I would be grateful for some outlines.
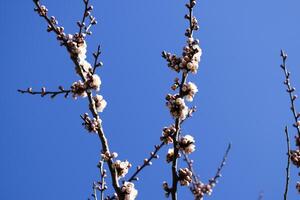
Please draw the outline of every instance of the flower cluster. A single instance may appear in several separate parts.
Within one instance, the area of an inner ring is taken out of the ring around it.
[[[164,142],[166,144],[174,143],[173,142],[173,138],[171,137],[175,134],[176,130],[176,129],[174,125],[169,126],[171,127],[164,127],[162,133],[162,137],[161,135],[160,140]]]
[[[192,189],[191,189],[195,198],[195,200],[202,200],[205,194],[206,195],[211,195],[212,193],[212,185],[208,184],[198,183],[197,184],[196,183]]]
[[[179,141],[179,147],[184,153],[189,154],[195,151],[195,142],[194,138],[190,135],[186,135],[182,137],[181,137]]]
[[[192,181],[192,172],[187,168],[182,168],[184,169],[179,169],[178,174],[179,177],[178,178],[181,185],[182,186],[188,186]]]
[[[190,102],[194,100],[193,99],[195,95],[198,91],[198,90],[197,86],[193,83],[191,82],[189,82],[185,84],[182,87],[183,96],[184,96],[186,100]]]
[[[131,166],[131,165],[128,161],[124,161],[116,160],[114,164],[113,165],[113,166],[117,172],[117,174],[119,178],[123,177],[127,174],[129,169]]]
[[[109,152],[105,152],[101,154],[101,157],[104,161],[108,161],[109,159],[113,159],[118,157],[118,154],[115,152],[111,153]]]
[[[97,112],[103,112],[103,111],[107,104],[108,103],[104,100],[102,95],[98,95],[98,94],[93,97],[94,103],[96,107]]]
[[[183,120],[188,116],[189,112],[189,110],[185,103],[184,99],[179,97],[178,95],[174,95],[168,94],[166,98],[167,102],[166,104],[169,109],[171,114],[174,118],[178,118],[182,120]]]
[[[77,97],[86,97],[87,95],[86,91],[86,87],[84,83],[80,80],[78,81],[73,83],[71,87],[71,89],[72,95],[74,99],[77,99]]]
[[[93,74],[93,75],[89,73],[88,75],[87,73],[87,79],[86,83],[87,89],[93,89],[97,91],[99,91],[100,90],[101,80],[99,76],[97,74]]]
[[[48,8],[47,10],[46,6],[42,5],[42,6],[39,7],[41,8],[36,8],[35,11],[38,12],[39,15],[42,16],[46,16],[48,12]]]
[[[88,132],[94,132],[96,133],[99,128],[101,124],[101,120],[100,119],[98,120],[95,118],[91,119],[86,112],[82,117],[82,118],[84,122],[82,124],[85,128],[86,130],[87,128]]]
[[[295,166],[299,168],[300,166],[300,150],[298,149],[296,150],[291,150],[290,152],[291,160]]]
[[[199,41],[194,39],[191,37],[187,39],[187,43],[184,47],[183,50],[182,57],[179,57],[174,54],[168,53],[164,51],[162,52],[162,56],[168,63],[168,67],[177,72],[183,71],[184,72],[190,72],[194,74],[196,74],[198,70],[199,66],[200,59],[202,54],[202,51],[199,45]]]
[[[78,81],[73,83],[71,87],[71,89],[73,96],[76,100],[77,97],[86,97],[87,95],[86,91],[90,89],[95,89],[93,90],[99,91],[101,83],[101,81],[100,77],[96,74],[90,75],[92,74],[87,74],[87,78],[86,82],[82,82],[81,80]]]
[[[138,192],[135,188],[135,185],[131,182],[124,182],[124,183],[121,188],[121,190],[124,194],[125,198],[124,196],[124,200],[135,200],[137,196]]]

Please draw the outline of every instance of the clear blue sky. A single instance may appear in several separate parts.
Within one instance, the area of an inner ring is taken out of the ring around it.
[[[205,182],[214,174],[229,141],[233,146],[227,165],[223,172],[223,176],[210,199],[256,200],[260,191],[264,191],[266,200],[281,199],[283,194],[286,159],[286,146],[284,132],[284,125],[292,123],[288,97],[282,84],[284,75],[279,67],[281,61],[279,54],[281,48],[285,48],[289,55],[288,64],[291,70],[294,84],[300,87],[300,24],[300,1],[258,0],[247,1],[233,0],[225,1],[203,0],[198,2],[195,12],[200,24],[200,31],[195,34],[200,39],[203,55],[199,73],[189,79],[198,84],[199,92],[194,102],[199,111],[184,126],[185,133],[194,135],[197,143],[197,149],[192,157],[196,163],[196,170]],[[16,200],[21,199],[31,200],[86,199],[91,192],[91,183],[99,177],[96,166],[99,156],[99,141],[97,136],[88,134],[82,127],[79,115],[87,111],[87,100],[76,100],[59,97],[54,100],[18,94],[16,89],[31,86],[37,89],[43,86],[53,90],[59,85],[68,86],[78,79],[74,72],[74,68],[64,48],[59,47],[54,35],[46,33],[46,24],[33,11],[33,1],[1,1],[0,3],[1,46],[2,92],[0,99],[1,111],[0,158],[0,199]],[[184,6],[185,1],[136,0],[118,1],[92,1],[99,24],[93,30],[94,35],[87,40],[90,54],[100,42],[103,50],[102,60],[105,65],[99,72],[103,82],[101,93],[108,101],[108,105],[103,115],[103,124],[107,135],[110,139],[111,149],[118,152],[121,159],[127,159],[136,166],[142,161],[159,141],[162,127],[171,124],[172,120],[165,105],[164,98],[176,73],[169,70],[160,55],[162,50],[180,53],[184,43],[183,34],[187,24],[183,17],[186,11]],[[164,161],[166,147],[160,154],[161,158],[141,174],[140,180],[136,185],[139,190],[139,199],[164,199],[161,183],[171,178],[170,167]],[[82,17],[82,0],[48,1],[44,0],[51,14],[56,16],[67,32],[76,32],[75,22]],[[290,199],[298,199],[295,189],[297,168],[292,167]],[[192,199],[187,188],[180,188],[181,199]],[[296,134],[293,129],[291,138]]]

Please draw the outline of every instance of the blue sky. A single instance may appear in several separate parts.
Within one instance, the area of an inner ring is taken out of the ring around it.
[[[198,2],[195,12],[200,24],[200,31],[194,35],[200,39],[203,54],[199,73],[189,79],[198,85],[199,92],[192,105],[196,105],[198,109],[193,118],[186,122],[183,129],[184,133],[195,135],[197,150],[192,156],[196,163],[195,167],[202,180],[206,181],[214,175],[228,143],[232,142],[233,146],[222,178],[209,199],[257,199],[260,191],[264,191],[265,199],[281,199],[283,194],[286,159],[286,146],[283,126],[292,124],[292,117],[289,108],[289,100],[282,83],[284,79],[280,66],[280,49],[284,48],[289,55],[287,67],[291,68],[294,86],[299,86],[300,63],[299,54],[300,50],[299,1],[260,0],[244,1],[233,0],[225,1],[208,0]],[[0,99],[1,111],[0,158],[0,199],[52,200],[57,199],[86,199],[91,192],[91,183],[99,177],[96,165],[99,158],[99,142],[97,136],[88,134],[82,127],[79,115],[87,111],[87,99],[76,100],[59,97],[54,100],[17,94],[17,89],[31,86],[37,89],[43,86],[53,90],[59,85],[68,86],[79,79],[74,72],[74,68],[64,48],[61,48],[53,35],[46,32],[46,24],[33,11],[34,7],[32,1],[0,1],[1,44],[2,76],[0,80],[3,87]],[[162,128],[173,122],[163,101],[176,74],[167,68],[165,61],[160,57],[162,49],[180,54],[185,41],[183,33],[187,25],[183,17],[186,11],[184,6],[185,1],[134,0],[120,1],[106,1],[91,1],[95,9],[94,15],[98,18],[98,25],[92,29],[94,35],[88,39],[89,60],[98,43],[102,45],[104,67],[99,70],[102,80],[101,94],[107,99],[108,105],[103,115],[103,123],[106,134],[110,138],[111,150],[119,152],[119,159],[128,159],[135,166],[142,161],[159,141]],[[139,176],[141,180],[135,185],[139,190],[139,199],[164,199],[161,183],[165,180],[171,180],[170,166],[164,162],[166,148],[160,152],[161,158]],[[81,17],[83,7],[81,0],[45,1],[51,15],[55,15],[66,31],[72,33],[77,30],[75,24]],[[292,167],[290,200],[298,197],[294,188],[296,181],[297,168]],[[181,199],[193,199],[186,187],[179,190]],[[291,139],[295,135],[296,131],[290,128]]]

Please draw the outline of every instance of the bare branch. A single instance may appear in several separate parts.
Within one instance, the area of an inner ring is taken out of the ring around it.
[[[128,180],[128,182],[135,181],[133,180],[138,180],[138,179],[137,175],[147,166],[153,165],[152,164],[151,160],[153,159],[157,159],[158,157],[158,155],[157,154],[160,149],[164,146],[164,142],[163,142],[159,145],[155,145],[155,149],[154,151],[150,153],[150,157],[146,159],[144,159],[143,165],[137,167],[136,171],[134,173]]]
[[[218,179],[219,178],[221,177],[221,172],[223,168],[225,165],[229,152],[231,148],[231,143],[229,143],[229,144],[224,155],[221,163],[217,170],[216,174],[215,175],[212,179],[210,179],[208,184],[205,184],[201,182],[199,178],[196,174],[194,169],[193,168],[193,161],[189,159],[188,155],[183,152],[182,152],[184,156],[184,159],[186,162],[190,171],[192,171],[193,175],[192,176],[192,185],[190,188],[190,189],[194,195],[195,199],[198,200],[202,200],[203,196],[205,195],[209,195],[212,193],[212,189],[216,186]]]
[[[290,78],[290,74],[291,74],[288,70],[286,64],[287,54],[282,50],[281,49],[282,64],[280,65],[284,72],[285,78],[284,84],[285,84],[287,88],[286,92],[287,91],[289,94],[291,106],[291,110],[294,118],[295,123],[292,125],[297,129],[298,135],[299,138],[300,136],[300,123],[298,122],[299,116],[300,118],[300,113],[297,112],[295,104],[295,100],[297,99],[297,95],[293,93],[295,92],[296,88],[291,85]]]
[[[35,11],[38,12],[39,15],[45,19],[48,24],[48,26],[47,31],[49,32],[54,31],[57,36],[57,38],[60,42],[61,40],[61,45],[66,45],[67,39],[65,36],[64,32],[64,28],[62,27],[57,26],[58,23],[55,17],[50,17],[47,15],[48,11],[48,10],[45,6],[40,4],[39,0],[33,0],[33,1],[36,6]]]
[[[91,27],[92,26],[97,24],[97,22],[94,16],[91,15],[91,11],[93,10],[93,6],[90,6],[89,4],[89,0],[83,0],[84,4],[84,11],[83,16],[81,22],[79,21],[78,20],[77,24],[79,27],[79,32],[78,34],[83,37],[85,37],[86,36],[82,34],[92,35],[91,34],[91,32],[89,30]],[[90,20],[88,25],[86,25],[86,19],[89,18]]]
[[[288,194],[289,185],[290,173],[290,156],[291,158],[290,151],[290,142],[288,130],[288,129],[287,125],[285,128],[285,132],[287,145],[287,154],[288,156],[286,170],[286,178],[285,187],[284,196],[284,200],[287,200]]]
[[[69,94],[70,92],[71,94],[71,90],[66,90],[61,86],[59,86],[59,91],[46,91],[46,88],[44,87],[40,90],[42,91],[33,91],[32,88],[27,88],[29,89],[25,90],[18,89],[18,93],[19,92],[23,94],[40,95],[41,95],[41,97],[47,96],[48,94],[51,98],[55,98],[57,95],[64,94],[64,97],[67,98]]]
[[[99,46],[98,44],[97,51],[93,53],[94,59],[94,64],[92,74],[95,74],[96,70],[97,67],[101,67],[103,64],[102,62],[98,62],[98,59],[101,54],[100,48],[100,44]]]
[[[231,143],[229,143],[225,153],[224,155],[221,163],[217,170],[217,171],[214,177],[212,177],[214,178],[210,180],[210,184],[216,184],[219,177],[220,179],[221,175],[221,172],[226,163],[227,158],[231,148]]]

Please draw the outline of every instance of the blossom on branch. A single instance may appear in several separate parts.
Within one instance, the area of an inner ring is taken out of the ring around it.
[[[197,84],[191,83],[193,82],[189,82],[185,84],[182,87],[182,91],[186,100],[190,102],[192,102],[195,95],[198,91],[198,89],[196,85]]]
[[[185,100],[181,98],[177,96],[179,95],[174,95],[168,94],[166,98],[167,102],[166,104],[169,109],[171,114],[174,118],[178,118],[182,120],[184,120],[187,116],[189,112],[189,110],[184,101]]]
[[[163,128],[162,137],[161,135],[160,140],[164,142],[166,144],[174,143],[173,142],[173,138],[172,138],[174,134],[176,131],[176,129],[174,125],[169,126],[171,127],[165,127]]]
[[[132,166],[127,160],[125,161],[116,160],[114,164],[113,163],[113,167],[117,172],[118,178],[125,177],[125,176],[128,172],[129,168]]]
[[[195,151],[195,143],[194,145],[195,141],[194,138],[190,135],[186,135],[182,137],[181,137],[179,141],[179,146],[182,151],[184,151],[184,153],[189,154]]]
[[[77,97],[86,97],[87,95],[86,91],[86,87],[84,83],[80,80],[78,81],[73,83],[71,87],[71,91],[73,95],[72,95],[74,99],[77,99]]]
[[[98,94],[94,96],[93,99],[94,100],[97,112],[103,112],[103,111],[105,108],[107,104],[107,103],[104,99],[102,95],[98,95]]]
[[[187,168],[183,168],[185,169],[179,169],[178,174],[179,177],[178,178],[180,182],[181,186],[188,186],[192,181],[192,172]]]
[[[121,190],[125,195],[123,196],[125,196],[124,200],[135,200],[135,199],[137,196],[138,192],[135,188],[134,184],[131,182],[124,182],[123,187],[122,185]]]

